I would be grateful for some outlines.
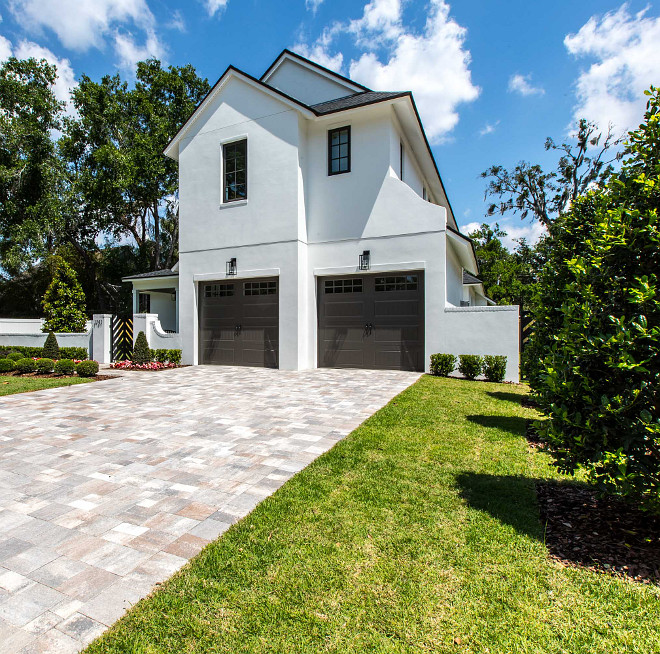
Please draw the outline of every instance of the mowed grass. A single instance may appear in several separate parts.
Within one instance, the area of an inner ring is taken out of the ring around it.
[[[88,648],[88,653],[327,652],[595,653],[660,652],[660,594],[657,586],[647,586],[581,569],[564,568],[548,559],[535,500],[534,479],[557,476],[544,454],[530,452],[523,436],[525,419],[534,413],[519,404],[525,387],[424,377],[264,502],[147,599],[140,602],[108,632]]]
[[[70,378],[38,378],[15,376],[0,376],[0,396],[8,395],[33,391],[62,386],[67,386],[81,383],[85,383],[92,380],[74,377]]]

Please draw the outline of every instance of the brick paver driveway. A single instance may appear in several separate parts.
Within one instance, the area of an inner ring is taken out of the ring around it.
[[[419,377],[416,373],[355,370],[317,370],[301,372],[221,367],[192,367],[159,373],[133,373],[114,380],[0,398],[0,648],[2,652],[76,652],[101,633],[133,604],[285,482]]]

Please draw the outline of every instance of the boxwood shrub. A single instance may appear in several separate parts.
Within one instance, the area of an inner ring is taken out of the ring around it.
[[[7,355],[7,358],[15,362],[24,358],[25,358],[23,354],[14,350]]]
[[[37,367],[35,361],[31,358],[22,358],[16,361],[16,369],[19,373],[24,374],[28,373],[35,372]]]
[[[152,359],[160,363],[167,363],[168,359],[169,350],[162,348],[158,348],[160,349],[153,350]]]
[[[60,359],[60,349],[55,335],[52,331],[49,332],[43,347],[42,354],[43,358],[49,358],[55,360]]]
[[[60,347],[60,354],[61,358],[66,359],[86,360],[89,358],[89,354],[87,348],[81,347]]]
[[[167,359],[170,363],[178,365],[181,363],[182,353],[181,349],[168,349],[167,352]]]
[[[37,371],[44,374],[50,373],[54,370],[55,361],[50,358],[41,358],[36,361],[36,367]]]
[[[76,373],[81,377],[92,377],[96,375],[99,370],[99,366],[98,362],[90,360],[86,360],[88,361],[83,361],[76,366]]]
[[[73,360],[69,359],[61,359],[55,363],[54,370],[55,374],[62,375],[73,375],[76,369],[76,365]]]
[[[0,360],[0,373],[13,371],[15,368],[15,363],[13,360],[6,358]]]
[[[459,366],[458,368],[462,375],[468,379],[473,380],[481,374],[483,367],[483,359],[481,356],[477,355],[464,354],[459,356]]]
[[[506,373],[507,357],[502,355],[488,355],[484,356],[483,367],[483,373],[487,380],[491,382],[503,382]]]
[[[430,360],[430,371],[432,375],[441,376],[448,376],[454,371],[456,363],[456,356],[452,354],[440,353],[431,355]]]

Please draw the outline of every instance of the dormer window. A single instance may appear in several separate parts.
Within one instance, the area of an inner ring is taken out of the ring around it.
[[[330,130],[328,131],[328,175],[333,175],[350,172],[351,162],[350,126],[347,126]]]
[[[223,202],[228,203],[247,199],[247,139],[223,144]]]

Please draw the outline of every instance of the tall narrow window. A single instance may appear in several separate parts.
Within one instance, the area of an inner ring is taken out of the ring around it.
[[[150,294],[146,293],[138,293],[138,313],[150,313]]]
[[[351,164],[351,151],[350,126],[329,130],[328,135],[328,175],[334,175],[342,173],[350,172]]]
[[[404,147],[403,142],[400,142],[400,180],[403,181],[404,177]]]
[[[223,144],[223,201],[225,203],[247,199],[247,139],[230,143]]]

